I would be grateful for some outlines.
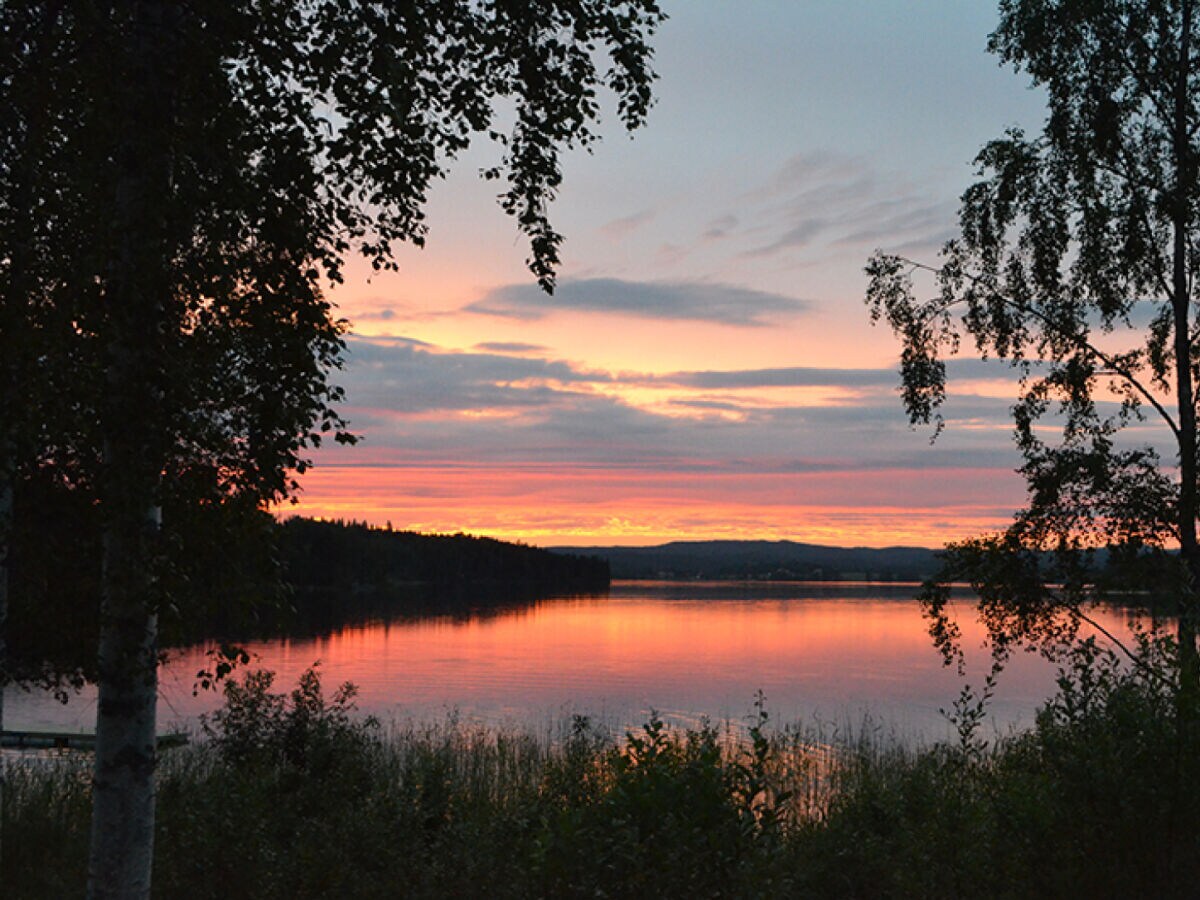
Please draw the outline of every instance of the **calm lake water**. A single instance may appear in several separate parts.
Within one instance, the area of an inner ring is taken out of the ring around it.
[[[642,723],[653,708],[671,723],[693,725],[705,715],[715,721],[744,722],[760,689],[774,721],[820,725],[827,735],[865,722],[907,740],[930,740],[950,734],[940,709],[950,707],[964,682],[933,650],[910,585],[616,582],[607,596],[545,600],[529,607],[469,616],[378,622],[345,627],[321,637],[248,643],[257,666],[278,672],[277,689],[293,686],[299,673],[319,660],[326,688],[351,680],[359,687],[358,709],[386,721],[461,719],[548,732],[577,712],[618,729]],[[1054,668],[1034,655],[1019,654],[1007,668],[989,712],[994,729],[1029,723],[1037,706],[1053,691]],[[196,727],[199,715],[216,707],[220,699],[210,691],[193,697],[193,675],[206,664],[203,646],[176,652],[161,671],[160,730]],[[93,728],[94,694],[84,692],[62,707],[49,697],[8,689],[5,727],[88,731]],[[964,596],[957,605],[968,655],[968,677],[978,684],[988,667],[970,599]],[[1117,634],[1129,634],[1129,615],[1114,609],[1098,616],[1105,627]]]

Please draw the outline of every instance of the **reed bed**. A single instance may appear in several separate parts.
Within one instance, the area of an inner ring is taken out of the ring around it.
[[[914,749],[867,728],[829,741],[807,728],[773,728],[760,701],[748,727],[670,728],[653,715],[643,727],[618,737],[578,717],[554,734],[536,735],[457,722],[387,727],[354,717],[348,690],[325,698],[315,674],[290,694],[274,694],[269,676],[242,682],[194,745],[165,754],[160,765],[155,894],[182,898],[429,897],[1067,897],[1192,896],[1200,871],[1200,771],[1175,707],[1153,683],[1116,671],[1086,678],[1086,697],[1069,675],[1033,730],[985,745],[968,728],[962,742]],[[79,896],[83,886],[90,800],[86,759],[76,756],[32,765],[8,763],[0,842],[5,898]]]

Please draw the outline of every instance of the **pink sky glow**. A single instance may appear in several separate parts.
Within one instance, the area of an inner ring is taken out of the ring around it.
[[[558,292],[540,295],[522,264],[527,252],[479,174],[494,150],[472,147],[430,197],[428,247],[401,250],[399,272],[373,276],[357,263],[331,297],[351,324],[343,410],[363,440],[358,446],[321,448],[293,512],[438,532],[464,531],[542,544],[647,544],[678,538],[781,538],[844,545],[938,544],[1003,526],[1023,501],[1008,417],[1014,383],[1006,367],[966,357],[952,364],[946,432],[931,446],[929,428],[910,429],[898,400],[897,345],[885,328],[872,328],[863,303],[864,264],[877,247],[936,262],[938,247],[955,232],[957,198],[972,180],[971,160],[982,144],[1016,123],[1037,129],[1044,116],[1041,97],[983,50],[995,18],[995,3],[942,0],[835,2],[674,0],[657,43],[658,101],[647,127],[630,140],[613,127],[593,154],[569,155],[552,219],[567,238]]]

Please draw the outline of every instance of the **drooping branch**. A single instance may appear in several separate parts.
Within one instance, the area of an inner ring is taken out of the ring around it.
[[[1154,257],[1155,262],[1154,269],[1155,281],[1161,291],[1166,295],[1170,295],[1170,285],[1166,277],[1167,262],[1153,242],[1148,240],[1147,245]],[[1135,161],[1129,158],[1128,148],[1122,148],[1121,159],[1125,166],[1124,173],[1119,176],[1125,178],[1129,184],[1139,184],[1132,173],[1137,169]],[[1147,236],[1153,236],[1153,229],[1147,215],[1147,210],[1143,207],[1139,211],[1142,226],[1146,232]],[[1148,184],[1140,185],[1153,193],[1163,191],[1160,186]],[[1110,169],[1114,174],[1118,174],[1115,169]]]
[[[1171,109],[1163,105],[1164,101],[1147,81],[1144,71],[1135,66],[1124,48],[1116,43],[1117,56],[1129,76],[1135,83],[1140,94],[1147,99],[1154,108],[1160,118],[1165,122],[1171,122]],[[1133,33],[1137,39],[1144,41],[1144,37],[1125,27],[1126,23],[1117,23],[1125,33]],[[1146,53],[1150,53],[1149,47],[1145,47]]]
[[[1020,313],[1033,317],[1054,330],[1059,335],[1091,355],[1134,388],[1137,393],[1156,411],[1178,440],[1181,436],[1180,429],[1171,414],[1135,374],[1111,355],[1098,348],[1082,334],[1064,329],[1054,319],[1035,307],[1024,304],[999,292],[993,291],[991,296],[1006,306]],[[945,270],[902,257],[895,258],[914,270],[926,271],[937,276],[942,275]],[[967,301],[959,298],[941,303],[938,307],[939,312],[948,310]],[[982,280],[965,272],[963,276],[976,285]]]
[[[1160,671],[1145,661],[1142,656],[1130,648],[1118,637],[1093,617],[1076,608],[1073,613],[1082,621],[1098,632],[1121,652],[1135,667],[1146,674],[1159,683],[1172,690],[1177,689],[1178,685]]]

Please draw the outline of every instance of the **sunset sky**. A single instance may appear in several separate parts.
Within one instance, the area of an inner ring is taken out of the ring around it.
[[[402,250],[400,273],[372,277],[359,265],[332,298],[352,324],[347,367],[337,380],[349,391],[344,410],[362,443],[320,451],[294,512],[439,532],[464,531],[539,544],[649,544],[677,538],[771,538],[848,545],[937,544],[1004,524],[1023,499],[1007,416],[1012,391],[1005,368],[966,357],[952,366],[946,432],[931,446],[929,429],[909,429],[896,391],[898,346],[886,328],[872,328],[863,302],[865,262],[876,247],[935,262],[937,247],[954,232],[958,196],[973,178],[972,159],[983,143],[1015,124],[1036,130],[1044,117],[1041,96],[984,50],[997,16],[995,0],[674,0],[657,40],[658,99],[647,127],[630,140],[607,114],[606,139],[590,154],[571,155],[552,219],[566,238],[560,288],[552,298],[539,293],[523,264],[528,250],[477,171],[495,158],[486,144],[465,155],[431,197],[428,248]]]

